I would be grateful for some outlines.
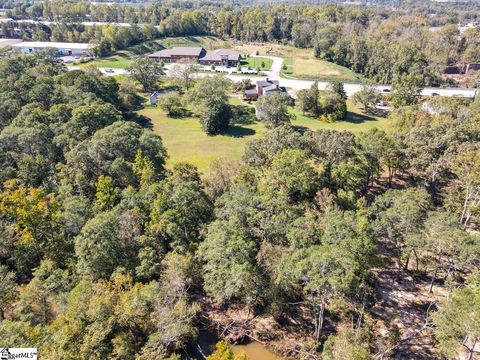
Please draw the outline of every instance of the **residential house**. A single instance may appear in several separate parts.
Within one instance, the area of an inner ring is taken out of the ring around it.
[[[266,80],[256,81],[256,88],[254,89],[245,90],[244,94],[243,96],[245,100],[257,100],[261,96],[269,96],[277,92],[286,92],[286,89],[284,87],[280,87],[278,80],[269,80],[267,77]]]
[[[174,47],[174,48],[162,50],[149,55],[147,55],[157,61],[161,61],[165,63],[175,63],[184,61],[187,62],[195,62],[204,65],[231,66],[236,66],[240,61],[240,54],[232,50],[226,49],[210,50],[206,50],[202,47]]]

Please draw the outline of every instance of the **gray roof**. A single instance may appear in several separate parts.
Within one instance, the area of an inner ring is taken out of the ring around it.
[[[23,42],[17,43],[12,45],[12,47],[19,48],[50,48],[65,49],[74,50],[72,49],[81,50],[87,50],[96,47],[96,44],[82,43],[55,42],[31,41],[33,42]]]
[[[244,94],[250,95],[254,95],[258,94],[256,89],[248,89],[246,90],[245,90]]]
[[[279,89],[277,85],[269,85],[271,86],[264,87],[263,90],[264,92],[273,91],[278,91]]]
[[[198,60],[207,61],[221,61],[223,56],[227,56],[228,60],[233,61],[237,61],[241,58],[239,53],[232,50],[226,49],[219,49],[217,50],[207,51],[204,56],[203,56]]]
[[[279,84],[278,80],[264,80],[266,81],[260,80],[262,81],[257,81],[257,83],[256,84],[261,87],[266,88],[264,87],[269,87],[273,85],[277,86]]]
[[[174,47],[174,48],[162,50],[149,55],[149,57],[161,57],[182,56],[194,56],[199,57],[204,49],[201,47]]]

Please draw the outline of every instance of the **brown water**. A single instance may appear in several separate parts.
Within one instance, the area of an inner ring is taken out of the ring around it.
[[[282,360],[283,358],[275,354],[269,350],[263,345],[257,342],[253,342],[243,345],[232,345],[231,348],[235,354],[243,353],[247,356],[249,360]]]
[[[253,342],[243,345],[231,345],[232,351],[236,354],[243,353],[247,356],[249,360],[283,360],[283,358],[270,351],[267,347],[257,342]],[[197,343],[201,349],[201,354],[198,350],[196,346],[188,352],[191,358],[196,359],[204,359],[204,355],[209,355],[214,351],[215,345],[219,340],[217,333],[201,330],[197,339]]]

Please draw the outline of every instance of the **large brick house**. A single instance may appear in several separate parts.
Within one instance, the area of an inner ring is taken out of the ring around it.
[[[193,62],[197,62],[202,65],[211,65],[236,66],[240,60],[240,54],[232,50],[227,49],[209,50],[208,51],[201,47],[174,47],[174,48],[162,50],[149,55],[147,55],[157,61],[161,61],[165,63],[173,63],[185,61]]]
[[[284,87],[280,87],[278,80],[269,80],[267,77],[266,80],[261,80],[256,82],[256,86],[255,89],[250,89],[245,91],[243,96],[245,100],[257,100],[261,96],[268,96],[272,95],[277,92],[286,92],[286,89]]]

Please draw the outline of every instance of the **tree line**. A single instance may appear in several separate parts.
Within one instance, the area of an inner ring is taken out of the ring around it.
[[[252,41],[288,43],[300,48],[312,48],[315,56],[349,68],[377,82],[390,83],[396,74],[416,74],[427,85],[435,86],[444,83],[443,72],[446,65],[478,62],[480,30],[472,28],[460,34],[457,24],[462,21],[472,21],[476,19],[476,9],[467,6],[456,8],[444,6],[406,4],[399,10],[389,11],[384,8],[344,6],[332,4],[320,6],[292,5],[246,7],[209,3],[184,6],[167,3],[161,6],[148,4],[140,6],[91,4],[83,2],[48,1],[29,5],[16,6],[8,12],[13,16],[45,19],[61,23],[49,26],[21,24],[22,36],[39,40],[95,41],[110,51],[158,37],[175,36],[212,35],[244,41]],[[146,25],[139,29],[88,27],[74,25],[81,21],[123,22]],[[2,24],[4,34],[12,33],[14,25]]]

